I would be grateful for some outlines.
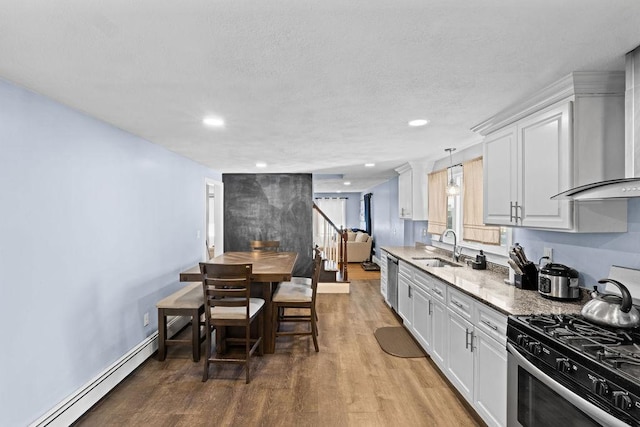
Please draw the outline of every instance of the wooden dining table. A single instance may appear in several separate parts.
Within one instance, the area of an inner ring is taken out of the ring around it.
[[[265,353],[275,353],[275,343],[272,338],[272,307],[271,300],[275,285],[279,282],[291,280],[294,267],[298,256],[297,252],[284,252],[257,251],[253,252],[227,252],[217,256],[206,262],[210,263],[229,264],[252,263],[252,295],[265,299],[264,316],[264,325],[263,336]],[[198,264],[180,273],[180,282],[199,282],[203,280]]]

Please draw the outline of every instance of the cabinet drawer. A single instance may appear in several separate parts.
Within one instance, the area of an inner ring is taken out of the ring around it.
[[[498,312],[483,304],[478,302],[475,305],[476,322],[475,320],[476,327],[484,332],[488,335],[502,344],[506,346],[506,338],[507,318],[505,315]]]
[[[473,309],[474,303],[472,298],[454,289],[450,288],[448,291],[447,306],[453,311],[459,314],[465,319],[471,322],[472,320]]]
[[[447,302],[447,290],[448,286],[444,283],[439,280],[429,276],[428,278],[429,282],[429,291],[435,300],[439,301],[446,305]]]
[[[399,266],[399,274],[402,275],[411,280],[413,280],[413,273],[414,269],[408,264],[406,263],[401,260],[398,262]]]
[[[431,283],[435,280],[426,273],[417,269],[414,272],[414,284],[421,288],[425,292],[431,293]]]

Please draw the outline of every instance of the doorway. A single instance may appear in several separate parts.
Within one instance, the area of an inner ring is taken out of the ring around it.
[[[223,253],[224,236],[223,207],[223,183],[215,180],[205,179],[205,195],[206,199],[205,206],[205,250],[204,259],[208,260]]]

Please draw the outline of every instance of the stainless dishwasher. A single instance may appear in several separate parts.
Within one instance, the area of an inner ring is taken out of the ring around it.
[[[398,294],[398,259],[388,254],[387,257],[387,301],[392,308],[397,312]]]

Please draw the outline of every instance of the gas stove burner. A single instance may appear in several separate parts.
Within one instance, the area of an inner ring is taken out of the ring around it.
[[[620,368],[627,365],[633,365],[640,366],[640,334],[638,330],[625,330],[605,327],[589,322],[579,315],[558,314],[560,315],[535,314],[537,315],[524,316],[525,321],[533,328],[539,330],[553,339],[591,358],[614,368]]]
[[[532,326],[543,330],[547,332],[551,331],[560,326],[564,324],[568,321],[563,315],[547,315],[541,314],[539,315],[532,315],[527,318],[527,322]]]

